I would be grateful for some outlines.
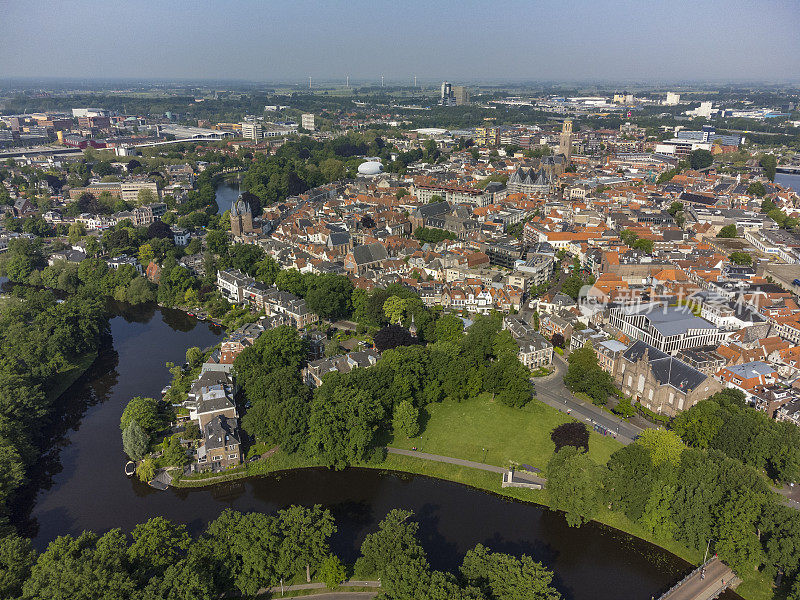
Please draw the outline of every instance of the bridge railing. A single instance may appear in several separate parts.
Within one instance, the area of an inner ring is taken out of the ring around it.
[[[658,598],[658,600],[667,600],[668,597],[685,583],[708,565],[716,559],[713,557],[697,567],[677,583],[673,585],[670,589]]]

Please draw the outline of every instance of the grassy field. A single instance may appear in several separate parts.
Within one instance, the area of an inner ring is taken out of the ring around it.
[[[513,461],[520,464],[528,464],[543,470],[554,451],[554,445],[550,438],[550,432],[558,425],[574,420],[570,417],[543,403],[535,401],[521,409],[512,408],[491,400],[491,394],[483,394],[462,403],[448,402],[428,405],[422,418],[423,426],[421,436],[411,439],[397,438],[389,442],[391,446],[408,449],[415,446],[421,451],[506,467]],[[603,436],[593,432],[590,437],[589,454],[599,464],[606,464],[611,454],[622,445],[610,436]]]

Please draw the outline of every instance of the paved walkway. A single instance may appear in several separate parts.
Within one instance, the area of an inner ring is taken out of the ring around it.
[[[467,460],[410,450],[388,447],[387,450],[389,454],[394,454],[418,458],[425,460],[450,464],[492,472],[502,474],[507,473],[509,469],[507,468]],[[527,473],[518,472],[517,476],[534,483],[538,483],[544,486],[546,479]]]
[[[467,460],[444,456],[426,453],[418,451],[387,447],[388,453],[413,457],[436,462],[440,462],[462,466],[471,468],[499,473],[505,473],[509,469],[492,465]]]
[[[704,568],[699,567],[659,598],[659,600],[710,600],[716,597],[726,589],[736,587],[740,581],[729,567],[715,557],[706,563]]]
[[[281,586],[280,585],[261,589],[257,592],[258,595],[265,594],[279,595],[284,592],[323,589],[327,589],[325,584],[320,582],[309,583]],[[380,588],[380,581],[360,580],[348,580],[340,585],[344,587]],[[321,597],[333,594],[357,594],[361,596],[368,594],[374,596],[378,592],[334,592],[317,594],[312,596],[304,596],[305,598],[314,597]]]

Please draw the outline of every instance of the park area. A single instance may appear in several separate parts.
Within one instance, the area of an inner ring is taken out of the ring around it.
[[[416,448],[424,452],[480,462],[502,467],[507,467],[513,462],[519,465],[528,464],[543,471],[554,451],[554,444],[550,438],[550,433],[556,426],[574,420],[566,415],[540,402],[534,400],[521,409],[510,407],[491,399],[491,394],[484,393],[461,403],[449,401],[427,405],[421,415],[421,434],[417,437],[409,439],[397,437],[390,442],[390,446],[406,449]],[[591,432],[588,455],[598,464],[606,464],[611,454],[622,445],[610,436],[604,436]]]

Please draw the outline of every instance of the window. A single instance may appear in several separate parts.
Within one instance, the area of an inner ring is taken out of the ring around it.
[[[229,454],[229,459],[236,459],[238,456],[239,455],[235,453],[233,454]]]
[[[639,375],[638,383],[637,388],[640,393],[643,392],[644,388],[645,380],[645,376],[643,375]]]

